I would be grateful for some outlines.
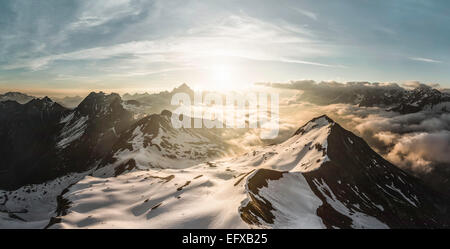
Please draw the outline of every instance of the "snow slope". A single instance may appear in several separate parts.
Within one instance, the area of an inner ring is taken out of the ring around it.
[[[29,229],[46,227],[49,223],[50,218],[53,217],[58,205],[57,201],[59,196],[63,191],[65,189],[83,178],[88,173],[81,173],[79,174],[70,174],[42,184],[28,185],[13,191],[8,191],[0,190],[0,229],[11,228],[15,229],[24,228]]]

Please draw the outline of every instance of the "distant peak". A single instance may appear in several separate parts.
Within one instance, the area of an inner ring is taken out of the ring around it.
[[[189,88],[189,87],[186,83],[182,83],[178,88]]]
[[[95,92],[91,92],[86,96],[85,100],[87,99],[91,99],[94,98],[99,95],[99,94]]]
[[[7,92],[3,95],[8,96],[20,95],[26,96],[28,95],[20,92]]]
[[[121,98],[119,94],[112,92],[114,93],[106,94],[102,91],[99,92],[98,93],[96,92],[92,92],[84,99],[101,98]]]
[[[32,99],[30,102],[27,102],[31,104],[36,103],[53,103],[54,101],[47,96],[44,97],[39,99],[39,98]]]
[[[41,99],[45,102],[53,102],[53,100],[52,100],[47,96],[45,96],[45,97]]]
[[[192,92],[192,89],[185,83],[184,83],[179,86],[175,88],[174,88],[172,92]]]
[[[428,85],[424,84],[420,84],[414,89],[431,89],[432,87]]]
[[[97,93],[97,92],[92,91],[92,93],[91,91],[87,97],[104,96],[105,94],[105,93],[101,91]]]

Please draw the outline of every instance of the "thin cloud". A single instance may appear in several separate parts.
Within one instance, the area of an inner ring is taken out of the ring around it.
[[[127,42],[105,46],[101,46],[78,50],[70,52],[28,59],[19,60],[2,67],[7,70],[23,68],[35,71],[46,69],[59,61],[95,61],[118,60],[119,65],[124,64],[137,69],[137,74],[142,74],[142,68],[152,63],[170,63],[178,67],[193,67],[201,68],[205,66],[201,64],[202,59],[213,56],[243,58],[256,61],[271,61],[309,65],[313,66],[342,68],[344,66],[322,63],[302,58],[325,57],[333,53],[332,48],[324,47],[318,39],[307,29],[284,23],[278,24],[270,23],[245,15],[231,15],[205,26],[201,26],[191,29],[185,34],[165,38]],[[97,63],[97,68],[101,70],[101,65]],[[127,70],[127,75],[135,73]],[[297,35],[301,33],[301,38]]]
[[[277,61],[288,63],[301,64],[317,66],[324,67],[341,68],[346,68],[345,66],[341,65],[326,64],[322,63],[315,62],[302,60],[286,59],[281,59]]]
[[[316,21],[318,20],[317,14],[310,11],[305,10],[303,9],[297,8],[295,9],[298,13],[302,14],[302,15],[307,17]]]
[[[416,57],[411,57],[408,59],[415,61],[425,62],[430,63],[442,63],[442,61],[432,59],[428,58]]]

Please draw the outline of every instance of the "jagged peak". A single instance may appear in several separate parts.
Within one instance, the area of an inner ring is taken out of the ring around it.
[[[83,102],[95,100],[105,100],[112,99],[110,100],[119,99],[121,100],[121,98],[119,94],[115,93],[106,94],[102,91],[98,92],[91,92],[80,104],[80,105],[84,103]]]
[[[100,112],[104,113],[109,112],[110,108],[117,108],[121,109],[123,108],[121,104],[122,100],[119,94],[115,93],[106,94],[101,91],[97,93],[96,92],[92,92],[80,103],[76,109],[80,112],[84,114],[88,114]]]
[[[27,103],[25,104],[28,105],[34,105],[43,103],[47,104],[51,104],[55,103],[54,101],[47,96],[46,96],[42,98],[35,98],[30,101]]]
[[[52,103],[55,102],[47,96],[46,95],[43,99],[42,97],[42,101]]]
[[[57,113],[61,113],[67,111],[68,109],[57,103],[47,96],[46,96],[42,98],[35,98],[24,104],[21,104],[23,107],[27,109],[27,110],[32,109],[40,111],[48,111]]]

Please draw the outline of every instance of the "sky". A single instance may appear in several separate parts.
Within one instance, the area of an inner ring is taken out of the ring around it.
[[[171,88],[184,83],[199,89],[229,89],[246,87],[256,82],[286,82],[293,80],[340,81],[401,82],[416,81],[450,87],[450,0],[403,0],[389,1],[357,0],[327,1],[323,0],[285,1],[253,0],[203,1],[177,0],[165,1],[123,0],[44,0],[40,1],[18,0],[1,0],[0,5],[0,91],[17,90],[38,95],[51,94],[75,95],[95,90],[115,91],[120,93],[154,91]]]

